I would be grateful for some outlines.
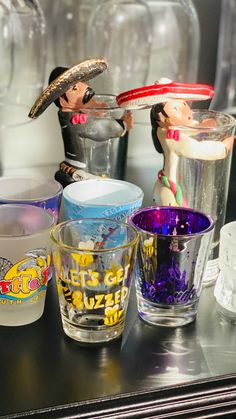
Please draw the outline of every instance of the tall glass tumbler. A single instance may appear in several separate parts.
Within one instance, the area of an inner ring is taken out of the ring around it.
[[[137,299],[139,316],[148,323],[155,325],[173,327],[183,326],[195,320],[202,286],[204,272],[210,247],[214,225],[213,220],[208,216],[195,210],[178,207],[148,207],[135,212],[130,218],[130,223],[138,230],[140,239],[136,277],[136,283]]]
[[[204,110],[193,110],[193,120],[199,124],[195,126],[180,126],[174,128],[180,130],[180,141],[171,140],[167,140],[169,150],[173,152],[176,156],[176,179],[170,178],[182,188],[182,193],[187,207],[194,208],[210,215],[216,223],[214,235],[206,273],[204,279],[204,284],[210,284],[214,283],[219,272],[218,260],[219,248],[220,230],[225,221],[232,153],[234,131],[235,129],[235,120],[232,116],[219,112]]]
[[[75,221],[66,221],[52,228],[51,237],[53,244],[53,255],[63,328],[66,335],[75,340],[84,343],[95,343],[106,342],[118,338],[123,332],[130,290],[133,269],[136,257],[138,235],[136,231],[131,225],[106,219],[92,219],[87,218]]]
[[[39,319],[43,313],[48,280],[50,275],[50,230],[54,223],[54,218],[43,209],[27,205],[0,205],[0,325],[11,326],[25,325],[33,322]]]
[[[27,116],[29,107],[42,90],[44,82],[46,58],[46,42],[45,21],[43,12],[39,0],[30,1],[26,0],[21,1],[5,1],[0,3],[0,54],[1,58],[0,71],[1,78],[0,85],[1,102],[0,105],[0,128],[8,128],[20,124],[27,123],[29,119]]]

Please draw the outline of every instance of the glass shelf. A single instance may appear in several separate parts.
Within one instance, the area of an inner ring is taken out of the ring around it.
[[[1,404],[0,417],[14,418],[27,416],[54,418],[83,417],[122,418],[172,417],[189,418],[203,417],[236,417],[236,367],[235,358],[236,336],[236,326],[220,318],[213,295],[213,287],[204,288],[202,294],[196,322],[182,328],[171,329],[165,328],[155,328],[144,323],[138,318],[134,292],[132,293],[125,330],[121,339],[104,346],[83,347],[63,335],[55,286],[52,280],[49,285],[44,316],[34,324],[21,327],[0,327],[0,340],[1,377],[0,384]],[[236,177],[232,170],[227,221],[235,217],[234,201]],[[236,159],[234,154],[233,167]]]

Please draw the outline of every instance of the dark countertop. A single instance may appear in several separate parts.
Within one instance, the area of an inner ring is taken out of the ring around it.
[[[104,346],[82,347],[65,336],[62,329],[55,287],[53,281],[49,285],[44,316],[32,325],[20,327],[0,327],[1,343],[0,347],[1,367],[0,391],[1,397],[0,417],[16,414],[24,416],[23,412],[50,408],[45,417],[65,417],[60,410],[54,410],[55,406],[67,405],[65,411],[74,403],[123,394],[142,392],[213,377],[217,377],[223,374],[236,373],[236,326],[221,320],[216,312],[212,286],[204,289],[201,297],[197,321],[183,328],[169,329],[153,328],[137,318],[134,293],[132,295],[127,323],[122,339]]]
[[[87,417],[102,418],[151,417],[174,418],[178,414],[178,418],[216,417],[215,408],[218,417],[236,417],[236,326],[220,318],[216,310],[216,305],[213,294],[213,287],[205,288],[202,293],[196,322],[182,328],[170,329],[155,328],[144,323],[138,318],[134,292],[132,293],[125,330],[121,339],[106,345],[89,347],[82,347],[65,336],[62,329],[55,286],[52,280],[49,284],[44,315],[40,320],[31,325],[20,327],[0,327],[0,349],[1,369],[0,392],[0,417],[8,418],[29,416],[50,418]],[[236,219],[235,201],[235,166],[236,155],[233,159],[227,218],[227,222]],[[200,414],[204,409],[204,417]]]

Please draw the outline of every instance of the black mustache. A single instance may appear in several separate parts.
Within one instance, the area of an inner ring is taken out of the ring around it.
[[[95,91],[91,88],[88,87],[86,90],[82,100],[82,103],[85,104],[89,102],[91,98],[95,95]]]

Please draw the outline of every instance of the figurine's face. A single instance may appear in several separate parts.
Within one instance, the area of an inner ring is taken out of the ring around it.
[[[60,97],[60,104],[62,109],[65,110],[78,110],[81,108],[86,107],[86,105],[94,95],[95,93],[87,84],[80,82],[79,82],[75,84],[75,85],[68,89],[64,95]]]
[[[168,125],[173,126],[177,125],[190,124],[193,119],[192,111],[188,104],[185,102],[181,100],[172,100],[174,101],[169,101],[165,104],[164,109],[164,110],[168,117],[166,118],[164,117],[162,121],[164,124],[168,123]]]

